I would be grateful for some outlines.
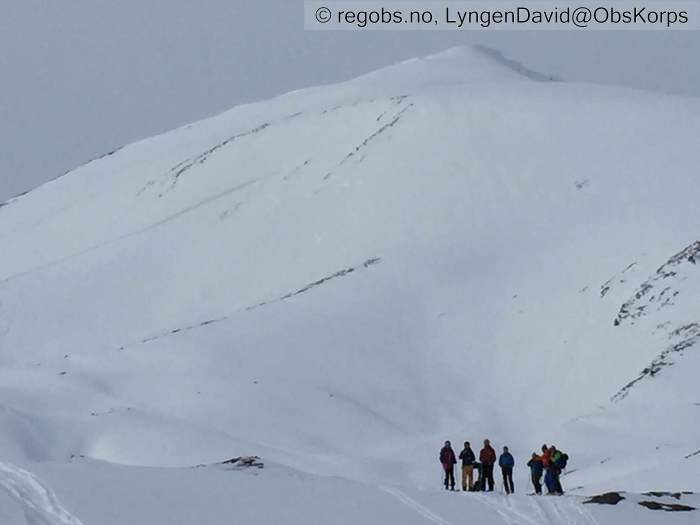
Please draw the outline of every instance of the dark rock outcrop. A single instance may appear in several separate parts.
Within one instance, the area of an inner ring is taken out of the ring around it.
[[[631,298],[623,304],[614,322],[617,327],[626,322],[634,324],[636,320],[646,315],[655,306],[659,309],[669,306],[680,293],[675,279],[678,275],[681,268],[690,265],[696,265],[700,259],[700,241],[697,241],[672,257],[662,266],[656,272],[653,276],[643,283]]]
[[[688,511],[693,511],[697,508],[681,504],[670,504],[654,501],[640,501],[638,504],[648,509],[653,510],[661,510],[669,512]]]
[[[609,505],[617,505],[621,501],[627,499],[618,492],[608,492],[600,495],[593,496],[584,502],[584,504],[589,504],[591,503]]]

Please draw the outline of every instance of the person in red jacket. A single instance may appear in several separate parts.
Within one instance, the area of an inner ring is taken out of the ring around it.
[[[546,445],[542,445],[542,462],[545,472],[545,476],[544,480],[548,495],[551,495],[555,493],[554,473],[556,469],[552,461],[552,455],[555,450],[554,446],[549,447]]]
[[[491,492],[494,490],[494,484],[493,471],[497,458],[495,451],[491,445],[489,440],[485,438],[484,444],[479,457],[482,468],[482,490],[486,491],[486,484],[488,481],[488,491]]]
[[[443,467],[445,474],[445,479],[444,481],[445,489],[455,490],[454,465],[457,463],[455,455],[451,445],[450,441],[446,441],[444,447],[440,450],[439,460]]]
[[[549,461],[551,453],[550,449],[549,448],[545,443],[543,446],[542,444],[542,453],[541,458],[543,465],[545,469],[549,466]]]

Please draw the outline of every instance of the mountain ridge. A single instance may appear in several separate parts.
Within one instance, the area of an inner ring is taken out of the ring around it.
[[[621,482],[634,491],[652,466],[625,463],[625,450],[664,462],[685,489],[695,489],[696,466],[682,457],[694,451],[693,375],[698,365],[693,352],[650,381],[640,381],[622,403],[609,400],[667,347],[669,334],[655,326],[667,322],[674,331],[696,310],[693,279],[677,280],[683,301],[637,325],[612,326],[620,308],[663,261],[698,238],[693,222],[700,102],[563,82],[537,81],[477,51],[452,51],[436,57],[407,62],[348,82],[295,92],[234,110],[134,144],[84,166],[0,209],[0,317],[5,411],[0,420],[15,433],[0,441],[0,452],[19,461],[62,460],[72,455],[128,465],[184,466],[237,455],[256,455],[291,468],[374,483],[389,479],[421,488],[434,485],[434,448],[448,436],[490,437],[523,459],[544,440],[557,440],[575,459],[567,483],[591,490]]]

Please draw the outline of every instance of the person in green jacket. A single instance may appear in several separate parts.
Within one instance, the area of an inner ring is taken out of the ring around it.
[[[560,480],[561,471],[562,471],[561,465],[563,460],[562,456],[562,452],[557,449],[553,444],[550,449],[549,465],[547,469],[547,472],[550,477],[551,483],[551,494],[558,495],[563,495],[563,489]]]

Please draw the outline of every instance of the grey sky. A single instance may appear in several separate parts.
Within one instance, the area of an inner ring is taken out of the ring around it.
[[[700,33],[696,32],[367,32],[304,32],[301,0],[3,0],[0,15],[0,201],[37,185],[115,147],[219,112],[243,102],[267,98],[293,89],[345,79],[394,62],[461,44],[480,43],[492,46],[536,69],[557,74],[567,79],[617,84],[675,93],[700,95]]]

